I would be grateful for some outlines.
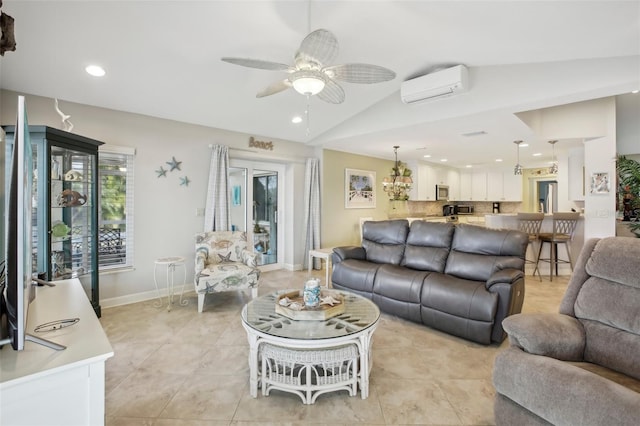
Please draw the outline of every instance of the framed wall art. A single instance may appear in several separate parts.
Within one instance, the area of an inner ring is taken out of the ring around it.
[[[609,173],[605,172],[599,172],[597,173],[592,173],[591,178],[591,191],[590,189],[591,194],[608,194],[610,191],[610,184]]]
[[[345,208],[376,208],[376,172],[363,170],[351,169],[346,168],[345,171]]]

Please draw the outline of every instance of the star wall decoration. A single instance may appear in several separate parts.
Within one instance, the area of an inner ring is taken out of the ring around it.
[[[161,165],[159,169],[154,172],[156,172],[158,176],[156,177],[166,177],[167,170],[165,170]]]
[[[190,182],[190,181],[187,176],[180,178],[180,186],[188,186]]]
[[[173,155],[172,160],[173,161],[167,162],[165,163],[170,166],[170,170],[168,171],[172,171],[176,169],[179,170],[181,170],[180,166],[182,162],[181,161],[177,161]]]

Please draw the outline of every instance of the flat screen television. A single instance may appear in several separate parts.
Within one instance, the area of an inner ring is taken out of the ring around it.
[[[0,346],[10,343],[14,350],[23,350],[27,340],[57,349],[65,349],[61,345],[26,334],[28,308],[35,295],[33,284],[33,266],[32,205],[34,164],[24,97],[19,95],[18,102],[17,122],[12,143],[7,140],[5,155],[5,202],[4,221],[5,237],[4,241],[5,261],[5,299],[7,336],[0,341]]]

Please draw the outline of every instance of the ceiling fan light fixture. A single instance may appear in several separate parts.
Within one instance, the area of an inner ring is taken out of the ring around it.
[[[299,93],[305,95],[315,95],[321,92],[325,86],[325,78],[321,72],[315,71],[300,70],[292,74],[289,78],[294,89]]]

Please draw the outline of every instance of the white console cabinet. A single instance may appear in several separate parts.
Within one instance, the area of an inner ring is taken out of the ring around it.
[[[55,281],[56,287],[38,287],[36,297],[29,307],[27,333],[66,346],[64,350],[59,351],[28,341],[23,351],[14,351],[9,345],[0,349],[0,424],[9,426],[28,425],[65,425],[103,425],[105,420],[105,361],[114,355],[112,348],[81,284],[77,279]],[[48,322],[79,317],[79,322],[68,327],[46,332],[34,332],[35,327]]]

